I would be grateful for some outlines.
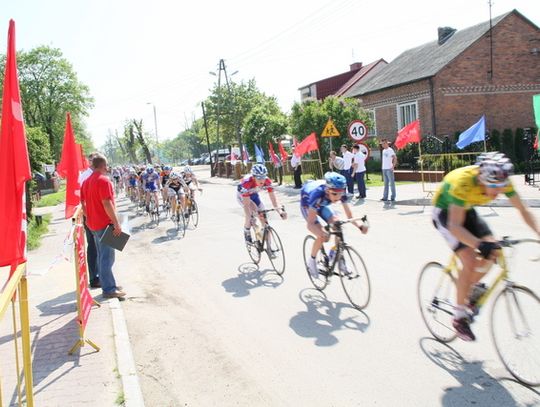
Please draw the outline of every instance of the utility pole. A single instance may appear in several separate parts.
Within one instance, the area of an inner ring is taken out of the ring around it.
[[[205,130],[207,145],[207,147],[210,159],[210,166],[211,176],[212,178],[215,174],[214,173],[214,169],[211,152],[208,131],[206,113],[205,109],[204,102],[201,102],[201,105],[203,114],[203,118]]]

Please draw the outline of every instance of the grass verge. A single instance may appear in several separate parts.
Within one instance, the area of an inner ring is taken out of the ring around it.
[[[42,196],[40,200],[37,202],[36,206],[39,207],[54,206],[60,203],[65,202],[66,190],[65,184],[62,184],[57,192],[49,194]]]
[[[34,216],[28,225],[28,234],[27,245],[29,250],[33,250],[39,247],[41,243],[41,236],[48,232],[48,225],[51,220],[52,216],[51,214],[47,214],[42,217],[42,222],[39,226],[36,222],[36,216]]]

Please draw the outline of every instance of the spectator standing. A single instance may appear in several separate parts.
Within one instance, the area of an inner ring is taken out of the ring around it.
[[[393,149],[389,145],[388,139],[383,139],[382,142],[383,151],[382,152],[382,170],[384,182],[384,190],[383,194],[382,201],[388,201],[388,191],[390,186],[391,194],[390,201],[395,201],[396,197],[395,179],[394,174],[394,169],[397,164],[397,157]]]
[[[337,156],[336,152],[331,150],[329,158],[329,166],[331,171],[334,171],[339,173],[343,170],[344,164],[344,159],[341,157]]]
[[[301,176],[302,172],[301,163],[301,157],[293,154],[293,155],[291,159],[291,165],[294,171],[294,180],[295,186],[293,188],[298,189],[302,188],[302,183]]]
[[[95,288],[102,288],[99,280],[99,274],[97,268],[97,251],[96,246],[93,235],[90,229],[88,228],[86,220],[86,216],[83,216],[83,222],[85,230],[86,239],[87,245],[87,257],[90,287]],[[79,179],[79,183],[82,191],[82,186],[87,179],[91,176],[93,172],[92,161],[96,153],[91,153],[89,157],[90,166],[84,171],[80,174]]]
[[[362,199],[366,198],[366,188],[365,183],[364,176],[366,172],[366,167],[365,165],[366,157],[357,144],[353,148],[354,159],[353,160],[353,167],[354,179],[357,183],[358,189],[358,199]]]
[[[342,155],[344,162],[344,166],[342,170],[341,169],[341,174],[346,177],[347,183],[347,187],[348,193],[352,195],[354,191],[353,179],[351,174],[353,157],[354,157],[353,153],[349,151],[346,145],[342,145],[341,148]]]
[[[277,155],[275,155],[276,162],[273,161],[274,168],[275,182],[279,184],[277,185],[282,185],[283,179],[283,164],[281,158]]]
[[[107,176],[108,167],[106,158],[100,154],[95,154],[92,160],[92,166],[94,170],[90,176],[83,184],[81,191],[81,199],[86,216],[87,224],[93,235],[97,252],[97,267],[104,298],[122,298],[126,295],[116,284],[112,269],[115,258],[115,253],[113,248],[101,242],[100,240],[108,226],[112,224],[114,228],[113,233],[117,237],[122,231],[115,211],[114,194],[114,189],[111,181]]]

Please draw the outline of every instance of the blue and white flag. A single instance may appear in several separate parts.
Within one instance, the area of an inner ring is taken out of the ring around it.
[[[264,154],[262,150],[255,144],[254,145],[255,149],[256,161],[259,163],[264,163]]]
[[[468,129],[460,134],[458,142],[456,144],[459,149],[462,149],[474,142],[482,141],[485,140],[485,115],[483,115],[480,120]]]

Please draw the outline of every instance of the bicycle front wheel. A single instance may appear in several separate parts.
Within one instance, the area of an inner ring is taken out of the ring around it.
[[[276,231],[269,225],[267,229],[266,244],[266,251],[272,265],[274,269],[278,275],[282,275],[285,270],[285,256],[282,243]]]
[[[188,210],[190,215],[191,221],[194,227],[198,227],[199,217],[199,213],[198,206],[195,200],[191,200],[191,205],[190,205]]]
[[[183,213],[183,209],[182,207],[179,203],[177,208],[176,213],[173,214],[175,226],[179,236],[183,238],[185,236],[186,228],[186,224],[185,219]]]
[[[424,266],[420,274],[417,287],[418,301],[422,317],[430,333],[438,340],[442,342],[449,342],[456,338],[456,333],[452,325],[456,295],[456,284],[454,276],[443,267],[440,263],[434,262],[430,262]]]
[[[346,295],[350,302],[355,308],[360,310],[366,307],[369,302],[371,293],[369,276],[365,263],[359,253],[353,248],[349,246],[344,247],[337,264],[342,285]]]
[[[328,274],[327,276],[328,267],[325,266],[323,253],[319,250],[316,257],[317,266],[319,270],[318,278],[313,278],[309,270],[308,264],[308,260],[311,256],[311,252],[315,238],[309,234],[304,240],[303,249],[304,261],[307,273],[313,285],[317,290],[322,291],[327,286],[328,282]]]
[[[522,383],[532,386],[540,386],[540,298],[528,288],[519,286],[508,286],[497,295],[492,308],[491,319],[491,333],[499,357],[509,373]]]

